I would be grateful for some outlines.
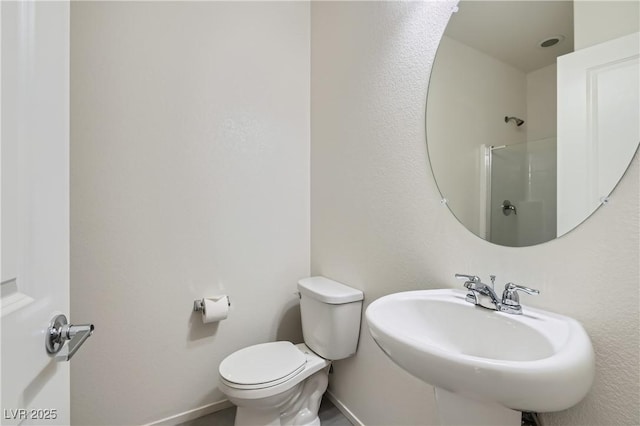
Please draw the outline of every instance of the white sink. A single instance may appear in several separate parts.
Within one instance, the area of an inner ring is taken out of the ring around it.
[[[522,316],[488,310],[465,301],[465,292],[454,290],[425,290],[397,293],[385,296],[371,303],[366,311],[366,319],[373,338],[383,351],[397,364],[411,374],[436,387],[474,400],[497,404],[512,410],[546,412],[566,409],[578,403],[589,392],[594,376],[594,355],[590,339],[581,325],[576,321],[568,317],[524,306]]]

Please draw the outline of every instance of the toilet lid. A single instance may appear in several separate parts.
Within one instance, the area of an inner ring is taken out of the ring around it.
[[[222,378],[228,382],[240,385],[250,385],[265,384],[277,381],[286,377],[292,376],[303,370],[306,363],[306,356],[290,342],[282,341],[254,345],[235,352],[225,358],[219,366],[219,372]]]

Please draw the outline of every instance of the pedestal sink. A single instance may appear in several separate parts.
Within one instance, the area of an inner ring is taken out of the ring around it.
[[[465,292],[447,289],[403,292],[385,296],[371,303],[366,311],[366,319],[372,336],[381,349],[399,366],[416,377],[434,386],[440,417],[444,424],[490,425],[507,424],[520,425],[520,411],[547,412],[567,409],[582,400],[591,387],[594,375],[594,355],[590,339],[581,325],[576,321],[568,317],[524,306],[522,315],[514,315],[490,310],[465,302]]]

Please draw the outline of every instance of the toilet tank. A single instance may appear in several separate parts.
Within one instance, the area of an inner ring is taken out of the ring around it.
[[[302,279],[297,283],[300,294],[300,304],[303,334],[305,343],[309,348],[322,357],[329,360],[336,360],[346,358],[352,355],[356,352],[360,329],[362,306],[363,292],[340,283],[321,276]]]

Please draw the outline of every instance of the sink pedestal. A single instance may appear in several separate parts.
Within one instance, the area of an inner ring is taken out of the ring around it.
[[[441,426],[520,426],[522,413],[517,411],[506,408],[498,404],[482,402],[456,394],[450,392],[440,388],[434,387],[435,394],[440,422]]]

